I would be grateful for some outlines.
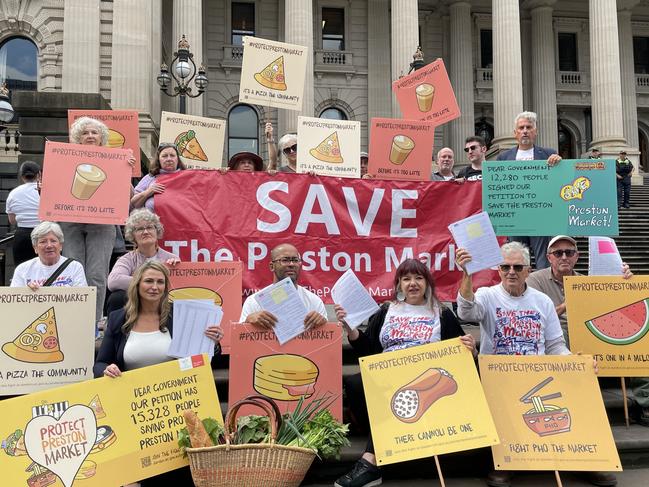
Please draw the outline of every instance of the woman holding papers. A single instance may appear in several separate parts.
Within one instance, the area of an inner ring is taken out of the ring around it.
[[[433,278],[428,268],[420,261],[413,259],[407,259],[397,268],[394,280],[394,294],[397,300],[383,304],[379,311],[369,318],[366,332],[350,328],[345,321],[346,312],[340,305],[335,305],[336,314],[346,331],[350,343],[359,357],[408,348],[447,339],[459,337],[464,344],[475,356],[477,352],[474,338],[470,335],[465,335],[457,319],[451,310],[443,306],[436,297]],[[338,487],[361,487],[381,484],[381,474],[376,463],[371,437],[364,454],[349,473],[338,479],[334,485]],[[361,379],[359,374],[346,382],[346,389],[350,404],[357,409],[359,405],[365,404]],[[356,417],[367,418],[367,412],[362,410],[354,411]]]
[[[158,216],[147,209],[143,208],[132,212],[126,222],[125,229],[125,237],[135,245],[135,249],[120,257],[114,265],[108,277],[108,288],[111,292],[107,301],[107,317],[112,312],[123,307],[126,301],[126,293],[135,271],[145,262],[149,260],[156,260],[172,266],[181,261],[176,255],[166,251],[158,246],[158,240],[162,238],[164,229]]]

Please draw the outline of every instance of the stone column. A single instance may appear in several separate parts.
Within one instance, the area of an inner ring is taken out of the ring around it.
[[[63,43],[62,91],[67,92],[99,93],[100,65],[100,0],[64,0]]]
[[[450,15],[450,78],[461,113],[461,117],[449,123],[450,135],[450,146],[454,152],[457,167],[462,166],[458,162],[467,160],[463,155],[464,141],[467,137],[475,134],[474,100],[474,78],[472,40],[471,5],[466,1],[457,1],[450,5],[449,11]]]
[[[537,144],[540,146],[558,149],[557,107],[555,75],[554,34],[552,18],[552,6],[556,0],[536,0],[528,3],[531,13],[532,22],[531,29],[532,36],[531,45],[531,61],[533,89],[532,94],[532,107],[538,116],[537,127],[538,131]]]
[[[389,12],[390,0],[368,0],[368,104],[368,126],[373,117],[391,117],[392,113],[391,94],[391,71],[390,60],[386,54],[390,49],[390,40],[387,34],[390,28],[390,19]]]
[[[406,75],[408,71],[418,44],[418,32],[419,28],[418,15],[418,0],[391,0],[391,65],[392,81],[396,80],[402,75]],[[392,94],[392,116],[395,118],[401,118],[401,112],[395,96]]]
[[[190,45],[190,52],[193,53],[193,59],[198,69],[201,63],[206,63],[207,59],[203,49],[203,31],[202,0],[174,0],[173,5],[173,51],[177,50],[178,42],[184,34]],[[195,98],[187,97],[187,114],[202,116],[204,112],[205,93],[199,97]],[[197,93],[197,89],[192,80],[191,86],[193,95]],[[170,63],[171,59],[165,61]]]
[[[627,145],[624,136],[624,129],[622,111],[622,98],[620,68],[620,57],[616,5],[616,0],[589,0],[589,20],[591,68],[591,90],[592,108],[593,144],[600,147],[603,155],[616,155],[619,148]]]
[[[618,6],[618,23],[621,82],[622,104],[624,135],[629,148],[632,150],[637,150],[639,145],[638,134],[638,123],[636,97],[636,82],[634,66],[633,36],[631,22],[631,9],[638,4],[638,0],[619,0],[617,4]]]
[[[522,92],[521,42],[520,29],[519,6],[518,0],[500,0],[492,2],[493,50],[493,98],[495,130],[493,145],[503,149],[517,144],[513,135],[514,117],[523,110]]]
[[[284,132],[297,132],[297,119],[299,115],[314,117],[314,55],[313,6],[311,1],[297,0],[284,0],[285,7],[284,18],[285,31],[284,42],[308,47],[308,53],[302,111],[300,112],[289,110],[279,110],[278,123],[281,130],[280,137]]]

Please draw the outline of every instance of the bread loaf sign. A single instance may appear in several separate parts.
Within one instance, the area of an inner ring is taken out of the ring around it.
[[[393,413],[396,418],[406,423],[413,423],[418,421],[424,414],[435,402],[443,397],[454,394],[458,388],[457,384],[450,373],[442,368],[429,368],[413,380],[396,391],[391,400],[391,408]]]

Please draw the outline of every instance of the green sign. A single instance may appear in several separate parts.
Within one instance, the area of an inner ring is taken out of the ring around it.
[[[618,220],[615,166],[614,160],[589,160],[563,160],[554,167],[548,166],[546,161],[485,161],[483,168],[483,187],[482,200],[484,210],[488,212],[496,234],[500,236],[550,236],[562,234],[577,236],[595,235],[602,236],[618,236]]]

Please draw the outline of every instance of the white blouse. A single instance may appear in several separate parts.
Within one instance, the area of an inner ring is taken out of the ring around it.
[[[153,365],[172,360],[167,354],[171,341],[171,336],[169,332],[163,332],[158,330],[151,332],[139,332],[131,331],[128,337],[124,348],[123,357],[126,370],[131,370]]]

